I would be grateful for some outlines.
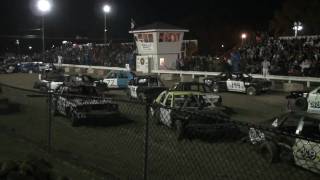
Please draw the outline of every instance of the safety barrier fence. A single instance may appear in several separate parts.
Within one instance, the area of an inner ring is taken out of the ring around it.
[[[64,94],[57,92],[42,93],[34,90],[29,90],[1,84],[0,103],[0,122],[1,134],[8,134],[14,138],[21,138],[30,143],[69,163],[75,168],[83,170],[98,179],[221,179],[300,179],[319,180],[320,164],[320,143],[319,120],[297,113],[290,113],[272,120],[265,125],[241,122],[230,118],[228,108],[221,107],[212,109],[212,107],[191,105],[193,103],[192,99],[188,99],[170,108],[153,104],[146,104],[136,101],[129,101],[124,98],[109,95],[99,96],[90,96],[74,95],[70,93]],[[1,152],[0,156],[7,156],[6,152]],[[105,104],[98,106],[93,106],[93,104]],[[83,118],[85,113],[89,118]],[[82,171],[76,171],[80,176]],[[35,155],[39,152],[34,150]]]
[[[260,74],[250,74],[255,78],[260,79],[264,79],[266,78],[270,80],[281,81],[285,81],[289,83],[296,82],[304,82],[308,88],[311,86],[311,83],[320,83],[320,78],[314,77],[306,77],[290,76],[286,76],[268,75],[265,77]],[[206,77],[211,76],[216,76],[220,74],[222,72],[214,72],[194,71],[187,71],[167,70],[152,70],[151,73],[161,75],[165,74],[170,75],[179,75],[180,77],[188,75],[188,76],[192,76],[193,80],[196,76]],[[59,65],[62,67],[73,68],[89,69],[104,70],[120,70],[124,71],[128,70],[126,68],[116,67],[93,66],[82,65],[64,64]]]

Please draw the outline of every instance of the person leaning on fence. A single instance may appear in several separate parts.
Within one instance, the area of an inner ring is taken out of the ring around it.
[[[266,79],[266,77],[269,73],[269,69],[271,65],[269,61],[267,59],[264,59],[263,63],[262,61],[262,71],[263,77],[265,77]]]

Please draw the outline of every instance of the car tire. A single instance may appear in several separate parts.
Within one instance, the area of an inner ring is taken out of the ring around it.
[[[275,143],[267,141],[263,143],[262,143],[259,148],[259,150],[262,156],[266,161],[269,164],[274,163],[279,161],[279,152],[278,148]]]
[[[302,111],[306,111],[308,108],[308,103],[306,98],[300,97],[296,99],[295,104],[295,108],[298,110]]]
[[[176,120],[175,123],[175,125],[177,137],[178,140],[182,140],[184,137],[184,128],[183,124],[181,120]]]
[[[212,86],[212,90],[214,93],[218,93],[220,91],[219,86],[220,85],[215,84]]]
[[[247,95],[251,96],[255,96],[257,93],[257,92],[256,88],[255,88],[251,86],[252,87],[248,87],[247,90]]]
[[[79,119],[77,118],[75,113],[71,113],[71,125],[74,127],[78,127],[80,123],[79,124]]]

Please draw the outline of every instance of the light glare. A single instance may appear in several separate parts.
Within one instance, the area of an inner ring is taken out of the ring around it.
[[[39,11],[44,12],[42,13],[49,12],[51,9],[51,3],[49,1],[45,0],[39,0],[37,3],[37,7]]]
[[[104,5],[103,8],[104,13],[110,13],[111,11],[111,7],[108,5]]]

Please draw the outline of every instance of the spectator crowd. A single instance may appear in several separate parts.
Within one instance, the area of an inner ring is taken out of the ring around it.
[[[269,74],[276,75],[303,76],[320,76],[320,36],[307,36],[305,37],[294,38],[290,37],[285,37],[277,39],[273,38],[267,38],[258,42],[249,43],[240,48],[239,52],[241,56],[240,65],[245,72],[258,74],[263,72],[261,70],[268,67]]]
[[[275,38],[264,36],[251,41],[244,43],[239,47],[233,49],[222,56],[197,56],[185,54],[177,59],[176,65],[178,70],[191,71],[201,71],[218,72],[225,71],[242,72],[256,74],[265,74],[291,76],[303,76],[320,77],[320,36],[301,36],[296,38],[292,37],[285,37]],[[125,67],[126,64],[130,64],[130,67],[134,69],[135,65],[136,51],[133,43],[113,43],[108,45],[90,44],[73,44],[70,42],[65,42],[62,46],[54,48],[46,52],[45,59],[49,62],[69,64],[94,65],[113,67]],[[21,56],[19,59],[23,61],[42,61],[42,54],[35,54],[32,56]]]
[[[245,43],[238,48],[235,48],[220,57],[216,56],[214,57],[210,56],[195,56],[187,57],[182,60],[178,60],[177,67],[179,70],[204,71],[212,71],[216,72],[225,71],[242,72],[256,74],[265,74],[291,76],[313,76],[320,77],[320,36],[303,36],[298,38],[290,37],[284,37],[278,38],[266,37]]]
[[[116,44],[114,43],[109,45],[87,44],[80,44],[65,43],[61,46],[46,52],[46,59],[51,60],[56,63],[60,61],[65,64],[71,64],[92,65],[96,65],[114,67],[125,67],[125,63],[126,64],[133,61],[134,51],[133,44],[120,44],[122,43]]]

